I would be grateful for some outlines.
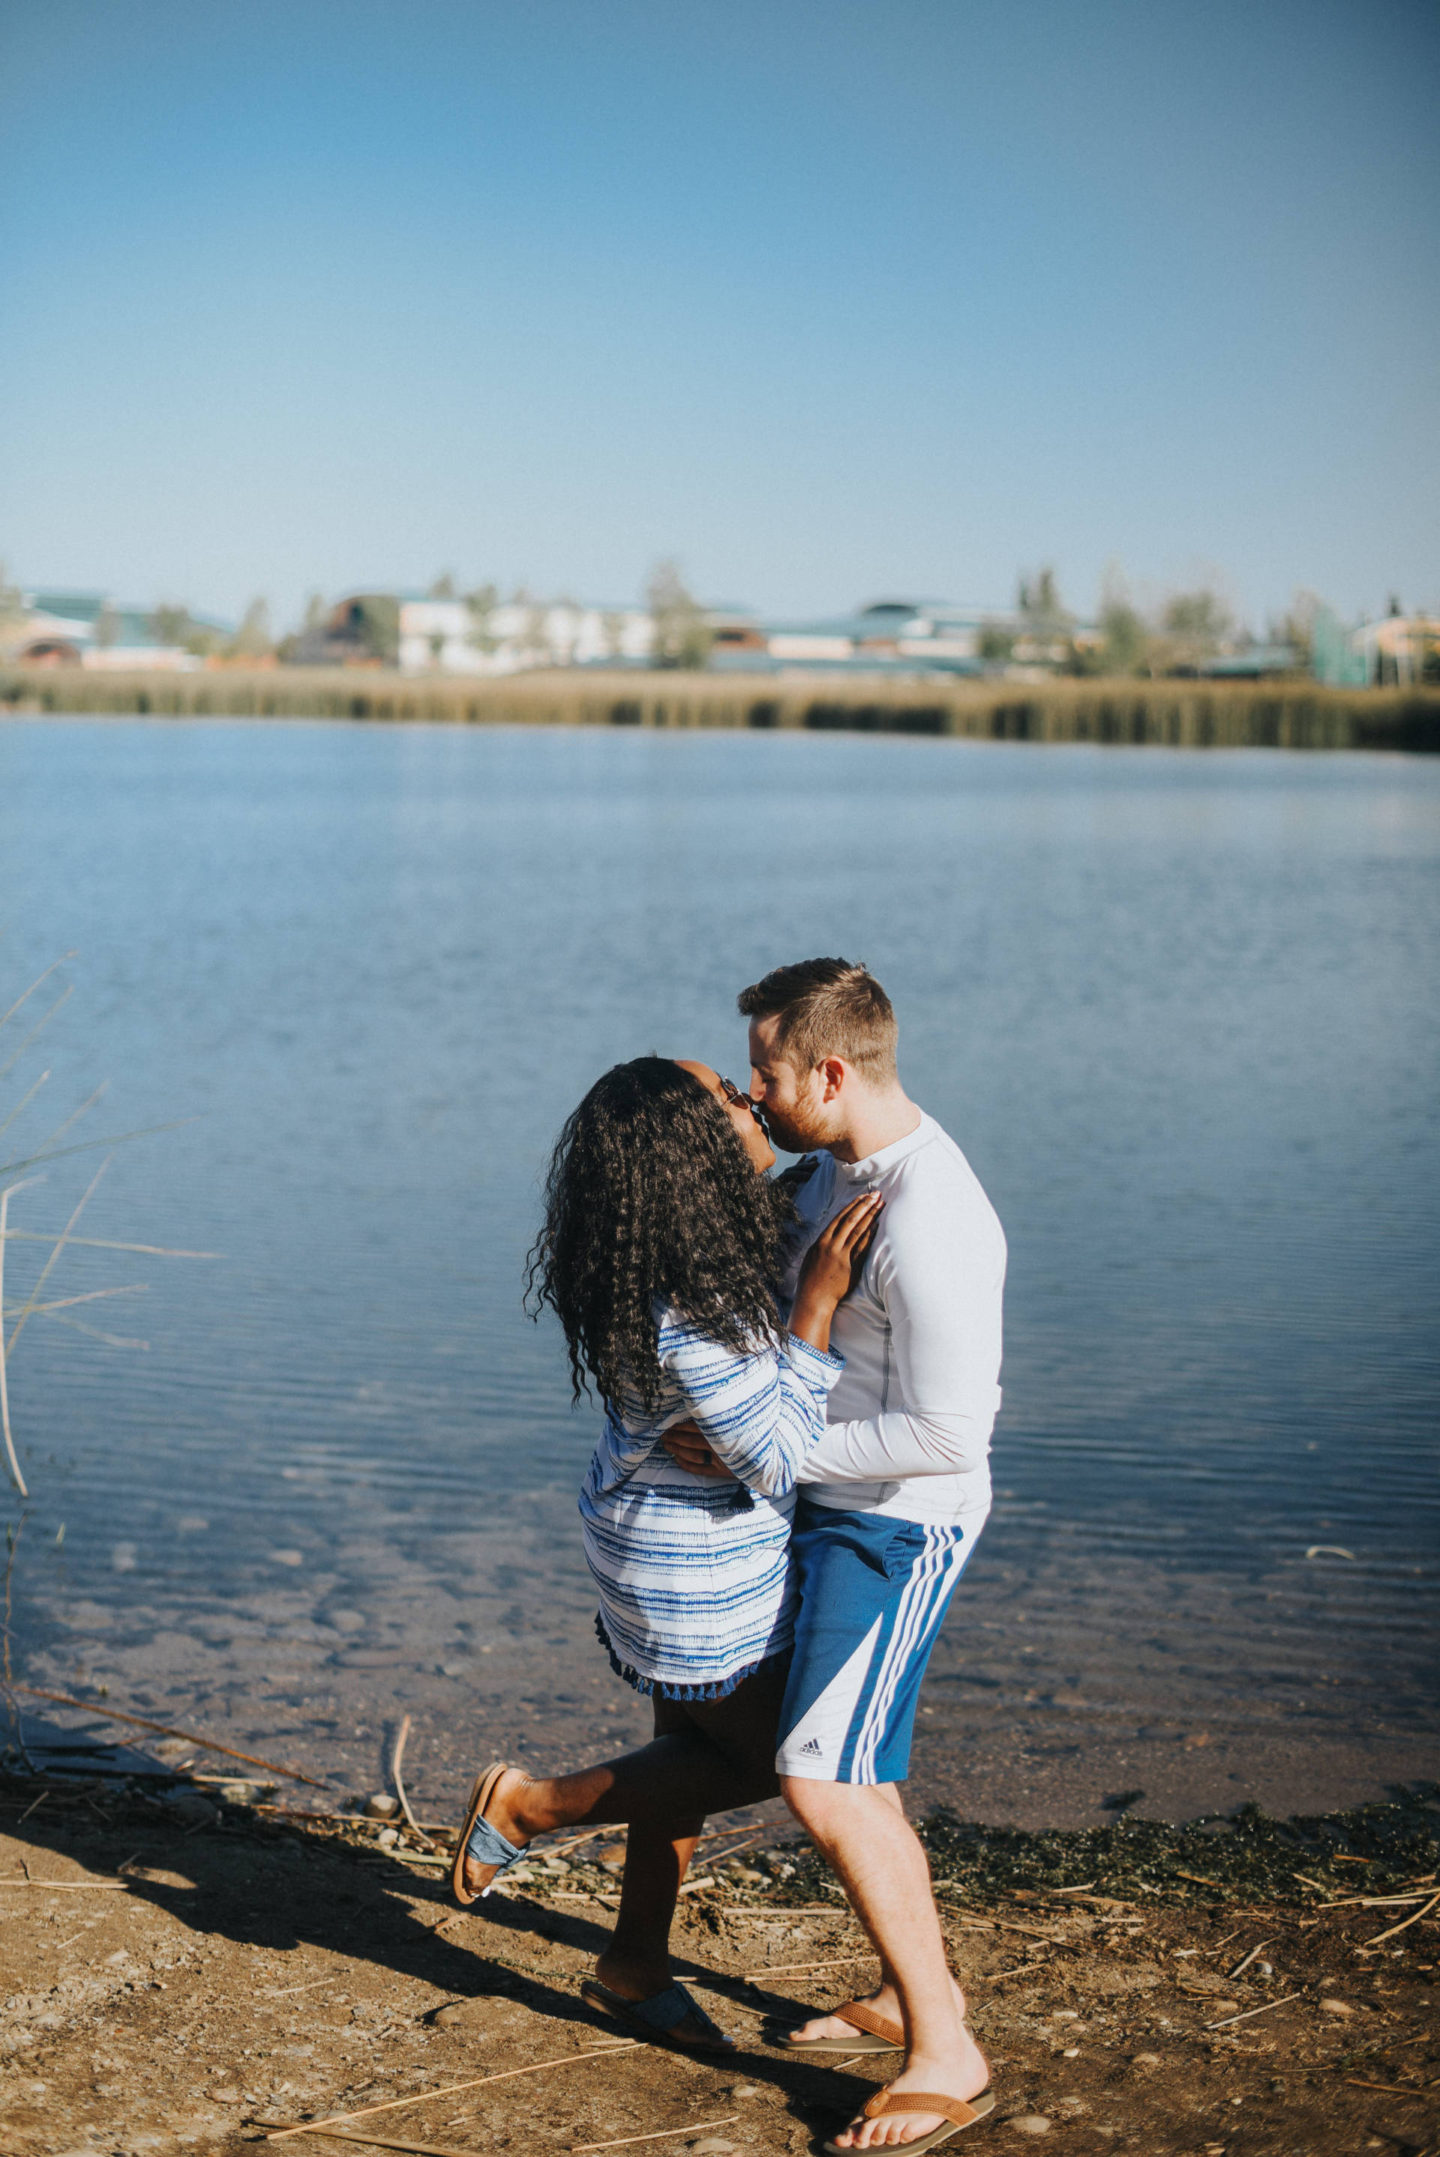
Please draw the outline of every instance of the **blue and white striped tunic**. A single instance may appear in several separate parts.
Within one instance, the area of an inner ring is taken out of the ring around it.
[[[749,1355],[736,1354],[667,1309],[659,1313],[658,1347],[664,1390],[656,1412],[606,1402],[606,1422],[580,1495],[585,1551],[600,1599],[597,1628],[618,1673],[639,1690],[674,1698],[717,1698],[729,1692],[761,1662],[792,1644],[795,1600],[789,1574],[788,1551],[797,1467],[824,1432],[828,1394],[844,1362],[790,1335]],[[740,1485],[694,1477],[675,1466],[660,1442],[664,1430],[691,1415]]]

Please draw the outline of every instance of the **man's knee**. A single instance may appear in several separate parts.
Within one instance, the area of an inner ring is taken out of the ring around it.
[[[847,1823],[857,1820],[877,1804],[891,1802],[886,1793],[889,1786],[845,1783],[791,1776],[781,1776],[781,1793],[797,1820],[818,1838],[823,1839],[843,1831]]]

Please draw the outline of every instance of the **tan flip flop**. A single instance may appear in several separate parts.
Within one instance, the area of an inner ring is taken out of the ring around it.
[[[882,2053],[905,2048],[904,2032],[900,2026],[859,2000],[851,2000],[838,2007],[822,2011],[853,2026],[857,2033],[869,2033],[853,2041],[845,2038],[821,2038],[805,2041],[782,2037],[771,2040],[777,2048],[793,2054],[854,2056],[858,2054]]]
[[[488,1894],[500,1876],[523,1857],[524,1851],[511,1844],[484,1820],[485,1809],[509,1764],[499,1760],[486,1767],[473,1785],[452,1868],[451,1887],[457,1903],[466,1908]],[[467,1855],[473,1855],[480,1863],[493,1863],[494,1869],[485,1885],[476,1890],[466,1888],[464,1876]],[[469,1847],[473,1837],[479,1846],[472,1852]]]
[[[988,2088],[968,2102],[947,2095],[912,2091],[900,2093],[887,2089],[877,2092],[863,2108],[860,2118],[872,2118],[885,2114],[939,2114],[946,2124],[918,2138],[889,2147],[893,2150],[917,2154],[937,2147],[965,2129],[978,2123],[994,2112],[996,2100]],[[854,2157],[854,2152],[828,2140],[822,2147],[829,2157]]]

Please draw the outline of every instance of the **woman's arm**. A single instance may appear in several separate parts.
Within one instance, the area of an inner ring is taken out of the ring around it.
[[[792,1310],[789,1335],[780,1349],[739,1356],[681,1320],[661,1327],[660,1361],[681,1386],[701,1435],[725,1472],[764,1496],[783,1496],[793,1487],[800,1464],[824,1431],[827,1397],[844,1364],[829,1353],[829,1331],[834,1309],[853,1284],[883,1202],[868,1192],[837,1215],[807,1255]]]
[[[827,1395],[844,1367],[840,1359],[799,1337],[789,1336],[780,1346],[740,1355],[681,1319],[666,1319],[659,1342],[661,1367],[679,1384],[694,1423],[720,1465],[719,1470],[762,1496],[782,1497],[793,1488],[799,1466],[825,1429]]]

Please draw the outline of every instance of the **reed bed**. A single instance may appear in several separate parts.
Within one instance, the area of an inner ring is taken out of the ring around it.
[[[702,673],[541,671],[493,680],[403,675],[379,668],[112,674],[60,668],[0,670],[0,709],[29,713],[330,719],[357,721],[849,731],[1007,741],[1326,750],[1377,749],[1440,754],[1440,690],[1335,690],[1306,682],[1264,683],[1060,679],[1039,683],[914,680],[789,675],[775,678]]]

